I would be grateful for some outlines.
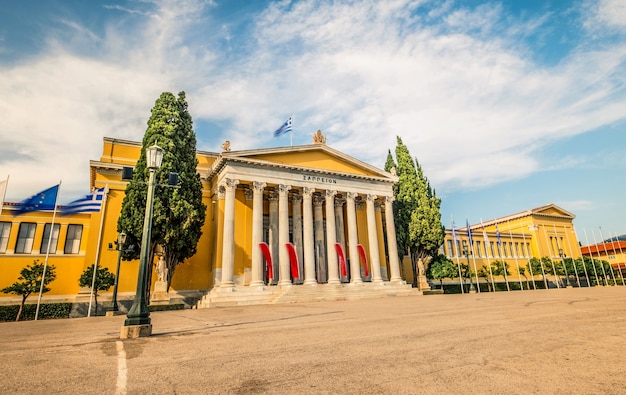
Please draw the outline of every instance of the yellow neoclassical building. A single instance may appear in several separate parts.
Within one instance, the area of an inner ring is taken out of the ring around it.
[[[197,306],[206,307],[223,304],[271,303],[313,299],[321,295],[347,298],[381,294],[408,294],[414,291],[402,279],[396,244],[386,242],[395,239],[395,227],[391,207],[396,176],[351,157],[326,145],[324,136],[318,131],[309,145],[236,151],[226,142],[219,153],[198,151],[197,156],[207,214],[196,254],[178,266],[171,280],[169,298],[188,301],[201,298]],[[117,223],[127,181],[122,180],[122,168],[134,165],[140,154],[141,143],[105,137],[101,159],[90,161],[90,189],[106,187],[107,191],[101,212],[59,217],[55,225],[58,229],[49,256],[49,263],[56,266],[57,276],[45,298],[69,299],[82,292],[78,285],[79,274],[95,262],[115,273],[118,256],[116,248]],[[43,211],[14,216],[15,204],[6,203],[0,221],[7,230],[0,257],[6,269],[0,281],[0,288],[11,284],[17,277],[21,268],[38,258],[42,262],[46,253],[41,247],[46,227],[50,226],[52,213]],[[119,298],[131,298],[136,290],[138,261],[123,262],[119,274]],[[71,229],[81,228],[80,236],[71,251],[67,247]],[[31,249],[18,250],[27,233]],[[152,275],[153,282],[159,280],[159,275]]]
[[[226,141],[221,152],[197,151],[198,171],[201,177],[203,200],[207,208],[206,217],[196,254],[176,268],[167,299],[199,308],[224,305],[290,302],[328,298],[356,298],[380,295],[406,295],[416,292],[406,283],[412,280],[409,259],[399,262],[391,203],[396,176],[347,155],[328,146],[322,133],[317,131],[309,145],[234,151]],[[81,273],[95,262],[115,273],[118,257],[116,247],[118,219],[127,181],[122,180],[122,168],[134,166],[140,154],[142,143],[104,137],[101,159],[90,161],[90,189],[107,187],[107,192],[100,212],[56,216],[48,262],[56,267],[57,277],[49,286],[52,290],[44,295],[44,301],[74,300],[89,294],[77,284]],[[510,267],[525,264],[531,256],[578,257],[580,252],[573,226],[574,215],[553,204],[470,226],[471,244],[467,228],[448,229],[441,251],[455,262],[470,259],[472,266],[488,265],[492,259],[506,260]],[[35,260],[44,261],[53,211],[38,211],[16,216],[16,203],[5,203],[0,216],[0,289],[16,281],[21,269]],[[121,261],[118,299],[129,302],[135,294],[139,261]],[[163,273],[156,274],[158,256],[154,261],[153,290]],[[0,303],[15,303],[15,296],[0,294]],[[112,293],[109,289],[98,300],[105,303]]]

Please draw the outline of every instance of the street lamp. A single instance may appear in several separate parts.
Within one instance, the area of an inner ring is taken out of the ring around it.
[[[470,284],[469,293],[476,293],[476,290],[472,281],[471,270],[470,265],[470,261],[469,257],[472,253],[468,248],[467,244],[465,240],[463,240],[463,255],[465,256],[467,260],[467,264],[469,272],[469,280]]]
[[[159,147],[155,144],[146,150],[146,164],[150,171],[148,185],[145,215],[141,246],[140,259],[140,264],[138,273],[137,288],[134,301],[127,315],[127,317],[121,330],[121,338],[133,338],[150,336],[152,329],[150,314],[146,298],[146,290],[147,272],[151,265],[149,265],[149,259],[152,219],[153,202],[154,194],[156,173],[161,166],[163,155],[163,149]]]
[[[118,255],[117,266],[115,276],[114,288],[113,293],[112,301],[108,311],[117,312],[118,310],[117,297],[120,266],[122,255],[126,239],[126,233],[122,232],[118,234]]]
[[[566,286],[567,288],[571,288],[572,286],[569,280],[569,276],[566,267],[566,263],[565,265],[564,259],[566,256],[562,248],[559,248],[558,252],[561,259],[565,274],[566,280]]]

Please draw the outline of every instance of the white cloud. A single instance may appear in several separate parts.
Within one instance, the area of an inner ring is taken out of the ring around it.
[[[295,142],[309,144],[311,134],[319,128],[327,134],[329,145],[382,168],[388,148],[394,150],[398,134],[423,166],[436,191],[470,188],[526,176],[551,165],[538,162],[533,151],[544,143],[588,131],[624,118],[626,99],[624,69],[626,45],[618,43],[588,51],[583,45],[552,68],[532,62],[519,40],[550,22],[549,14],[518,24],[508,19],[500,5],[450,9],[447,2],[431,12],[429,23],[422,25],[414,12],[422,3],[405,1],[383,2],[370,1],[343,3],[307,0],[273,3],[257,17],[246,43],[220,21],[211,20],[212,3],[188,1],[179,3],[159,2],[134,10],[111,7],[117,18],[99,37],[86,29],[82,40],[66,41],[63,36],[48,37],[49,51],[27,62],[0,69],[0,90],[12,94],[0,99],[0,132],[3,143],[16,149],[16,157],[0,163],[11,175],[10,195],[25,195],[62,177],[77,192],[87,188],[88,159],[99,159],[102,136],[141,140],[153,101],[164,91],[186,90],[193,119],[229,124],[220,136],[198,136],[214,145],[198,148],[217,151],[224,139],[230,139],[234,150],[278,144],[269,134],[291,114],[295,114]],[[619,10],[619,3],[603,2],[594,15],[615,26],[621,22],[607,18],[605,10]],[[66,21],[73,32],[86,28],[78,22]],[[226,39],[225,53],[215,43]],[[89,55],[82,55],[83,47],[90,47]]]

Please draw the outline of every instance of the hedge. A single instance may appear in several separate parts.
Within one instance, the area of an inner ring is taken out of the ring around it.
[[[38,319],[70,318],[69,317],[73,303],[52,303],[48,304],[40,304]],[[0,321],[15,321],[15,319],[19,310],[19,305],[8,305],[6,306],[0,306]],[[36,304],[26,304],[20,318],[20,321],[34,320],[37,306]]]

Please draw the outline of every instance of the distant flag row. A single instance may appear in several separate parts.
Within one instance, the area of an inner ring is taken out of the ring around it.
[[[17,209],[14,213],[18,215],[30,212],[51,210],[55,211],[60,184],[57,184],[38,193],[18,203]],[[58,206],[62,215],[85,212],[100,212],[104,196],[107,192],[105,187],[99,188],[79,199],[73,201],[63,206]],[[8,179],[0,181],[0,211],[3,206],[8,183]]]

